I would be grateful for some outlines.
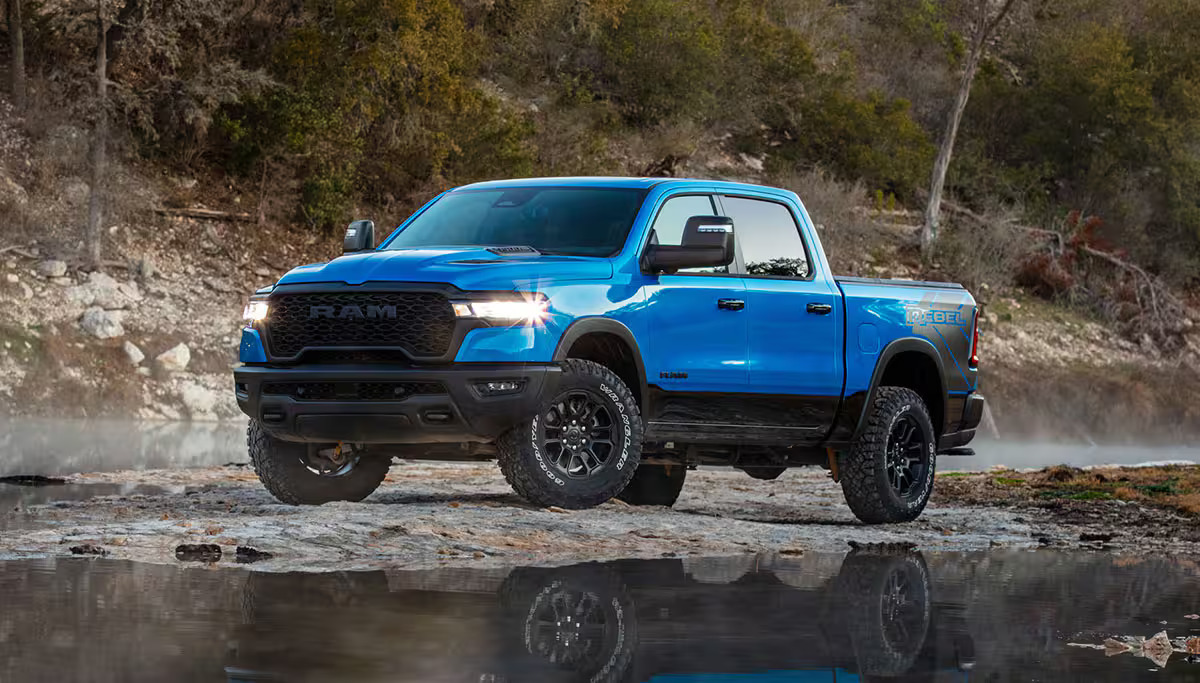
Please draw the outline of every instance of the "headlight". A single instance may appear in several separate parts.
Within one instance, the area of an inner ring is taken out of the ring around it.
[[[268,303],[264,301],[250,301],[244,309],[243,315],[245,320],[251,322],[259,322],[265,319],[268,313]]]
[[[513,323],[529,323],[541,321],[546,317],[547,303],[543,298],[532,300],[505,300],[457,302],[452,306],[457,317],[471,317]]]

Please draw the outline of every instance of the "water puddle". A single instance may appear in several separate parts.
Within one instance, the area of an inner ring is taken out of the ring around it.
[[[555,681],[687,683],[895,680],[912,681],[1084,680],[1093,681],[1195,681],[1200,665],[1186,649],[1200,633],[1200,567],[1195,559],[1114,556],[1098,553],[1011,552],[931,554],[875,549],[843,555],[663,559],[543,568],[273,574],[182,564],[176,567],[81,558],[0,562],[0,680],[461,681],[496,683]]]
[[[159,494],[169,491],[165,487],[131,484],[67,484],[52,478],[24,476],[0,477],[0,531],[33,527],[49,523],[44,521],[38,522],[26,516],[25,510],[31,506],[53,504],[64,506],[101,496],[126,496]],[[178,486],[178,491],[182,492],[183,488]]]

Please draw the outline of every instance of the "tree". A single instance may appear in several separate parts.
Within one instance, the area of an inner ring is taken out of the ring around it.
[[[12,103],[18,111],[24,111],[26,99],[25,56],[22,11],[22,0],[8,0],[6,5],[8,29],[10,38],[11,67],[11,87]]]
[[[929,193],[921,236],[922,251],[928,255],[938,234],[940,210],[945,181],[960,123],[967,104],[974,79],[990,38],[994,35],[1008,14],[1022,0],[967,0],[971,19],[970,44],[954,103],[950,113],[933,168]]]
[[[99,268],[101,264],[101,233],[103,190],[106,168],[106,150],[108,139],[107,54],[107,36],[108,26],[105,14],[104,0],[96,0],[97,37],[96,50],[96,117],[91,148],[92,181],[90,190],[88,219],[85,235],[87,257],[93,267]]]

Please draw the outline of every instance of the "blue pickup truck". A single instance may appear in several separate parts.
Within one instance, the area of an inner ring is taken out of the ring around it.
[[[247,306],[234,387],[240,407],[249,417],[248,448],[259,479],[276,498],[292,505],[363,499],[382,483],[393,457],[459,460],[496,459],[513,489],[532,503],[578,510],[618,497],[632,504],[673,505],[689,470],[699,464],[732,466],[758,479],[775,479],[790,466],[821,465],[840,483],[852,512],[866,524],[915,520],[931,496],[937,454],[967,454],[985,403],[977,390],[977,311],[973,298],[961,285],[833,277],[813,224],[797,194],[780,189],[728,182],[654,178],[551,178],[483,182],[446,191],[419,209],[377,247],[371,221],[353,222],[345,233],[343,257],[297,268],[254,295]]]

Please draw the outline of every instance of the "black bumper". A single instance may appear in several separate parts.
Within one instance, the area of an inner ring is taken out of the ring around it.
[[[234,370],[235,390],[240,409],[275,436],[289,441],[416,444],[430,443],[490,442],[512,427],[533,417],[543,397],[557,388],[561,371],[557,365],[496,364],[490,365],[461,364],[452,368],[337,365],[274,367],[242,365]],[[478,385],[489,382],[517,382],[521,390],[499,395],[485,396]]]
[[[976,435],[977,429],[982,420],[985,403],[984,397],[976,392],[967,396],[963,406],[963,412],[958,431],[944,434],[939,441],[938,447],[939,451],[960,447],[970,443]]]

